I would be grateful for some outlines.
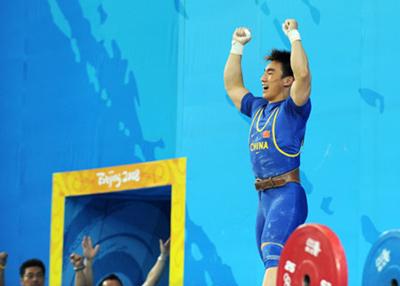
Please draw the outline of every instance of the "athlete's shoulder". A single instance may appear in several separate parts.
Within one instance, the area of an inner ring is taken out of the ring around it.
[[[255,111],[259,109],[259,108],[268,104],[268,101],[261,97],[257,97],[255,96],[250,92],[243,97],[241,104],[241,112],[246,115],[250,117],[255,113]]]
[[[309,113],[310,115],[311,107],[311,100],[309,97],[307,100],[304,104],[300,106],[296,105],[296,104],[291,97],[292,96],[288,96],[284,101],[282,105],[289,111],[304,116],[308,117]]]

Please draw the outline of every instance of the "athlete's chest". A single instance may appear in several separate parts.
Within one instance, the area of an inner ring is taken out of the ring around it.
[[[257,152],[267,150],[272,146],[275,134],[276,123],[278,119],[279,111],[279,106],[274,107],[261,107],[257,109],[252,119],[249,134],[249,147],[251,152]]]
[[[261,107],[257,109],[253,116],[250,128],[250,138],[257,139],[267,139],[271,137],[273,130],[276,126],[276,122],[279,121],[280,116],[280,106],[270,108],[266,107]]]

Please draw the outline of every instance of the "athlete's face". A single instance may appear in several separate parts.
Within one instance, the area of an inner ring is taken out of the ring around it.
[[[279,96],[282,96],[284,89],[291,86],[288,82],[288,77],[282,78],[282,66],[280,62],[272,61],[266,67],[262,76],[261,77],[261,81],[263,89],[263,97],[269,101],[280,100]]]

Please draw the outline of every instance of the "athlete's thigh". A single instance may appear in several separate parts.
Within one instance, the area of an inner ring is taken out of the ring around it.
[[[261,202],[269,207],[265,209],[265,219],[263,231],[261,237],[261,243],[272,242],[284,244],[289,236],[300,224],[304,223],[307,216],[307,203],[304,189],[298,183],[288,183],[287,185],[265,192],[261,197]]]

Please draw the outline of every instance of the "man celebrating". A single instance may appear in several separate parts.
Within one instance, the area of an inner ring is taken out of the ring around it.
[[[252,118],[249,142],[250,155],[254,173],[256,178],[255,185],[258,192],[259,204],[256,225],[257,245],[265,267],[263,286],[275,286],[279,258],[284,244],[291,233],[295,228],[304,222],[307,216],[307,203],[304,190],[300,184],[299,174],[300,158],[300,150],[304,138],[306,125],[311,109],[311,103],[309,98],[311,89],[311,77],[307,57],[303,48],[297,22],[293,19],[287,19],[282,26],[291,43],[291,52],[274,50],[265,58],[269,62],[261,76],[262,92],[262,97],[255,97],[245,88],[242,75],[241,60],[244,45],[250,41],[251,37],[250,31],[245,28],[237,28],[233,34],[232,47],[225,67],[224,76],[225,89],[236,107],[243,113]]]

